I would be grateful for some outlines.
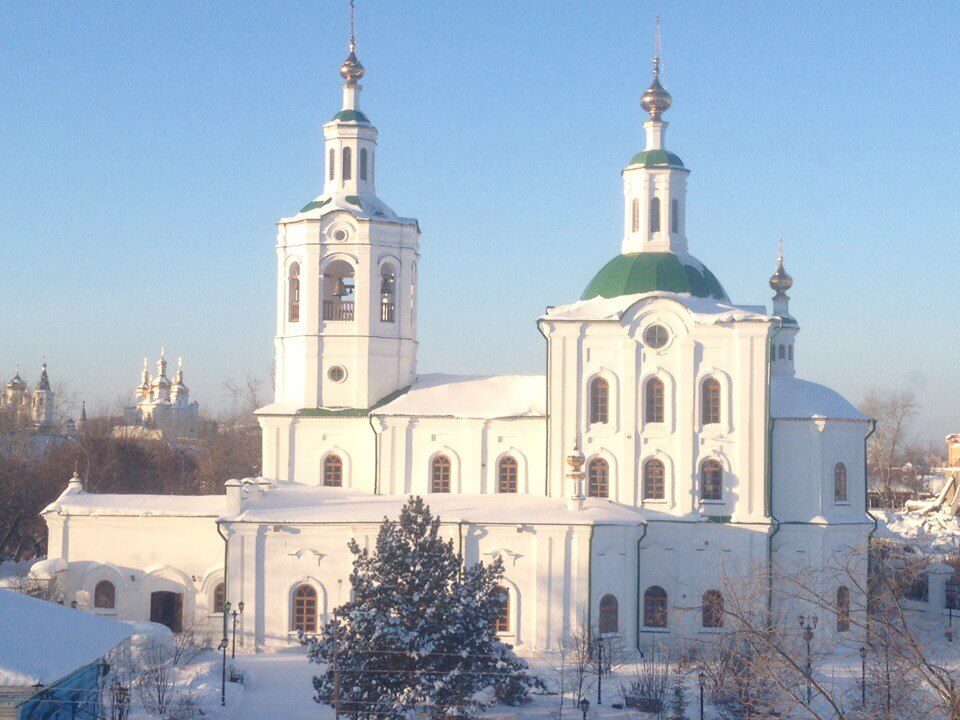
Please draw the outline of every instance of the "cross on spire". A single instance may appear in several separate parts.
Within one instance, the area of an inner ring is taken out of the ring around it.
[[[349,44],[350,52],[354,52],[356,47],[355,24],[355,0],[350,0],[350,39]]]
[[[661,54],[661,22],[659,12],[656,16],[655,25],[655,53],[653,61],[654,65],[654,77],[658,79],[660,74]]]

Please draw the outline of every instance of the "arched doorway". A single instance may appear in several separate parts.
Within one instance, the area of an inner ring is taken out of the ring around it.
[[[150,621],[165,625],[173,632],[181,632],[183,623],[183,595],[179,593],[170,591],[156,591],[151,593],[150,612]]]

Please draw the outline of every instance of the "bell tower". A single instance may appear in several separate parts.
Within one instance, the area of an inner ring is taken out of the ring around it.
[[[343,80],[341,109],[323,127],[325,146],[322,160],[324,191],[296,214],[278,221],[277,270],[276,402],[292,409],[368,409],[393,392],[409,386],[415,378],[417,345],[416,290],[420,231],[416,219],[400,217],[376,195],[377,131],[359,105],[365,69],[357,56],[353,5],[351,1],[349,54],[338,70]]]

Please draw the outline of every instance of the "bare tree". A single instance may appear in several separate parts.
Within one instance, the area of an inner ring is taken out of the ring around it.
[[[870,440],[868,451],[868,462],[871,472],[880,483],[879,489],[889,504],[892,500],[893,490],[892,483],[897,479],[898,469],[904,464],[904,453],[910,440],[911,424],[919,409],[914,393],[910,390],[898,391],[883,391],[876,389],[869,392],[860,405],[860,411],[877,421],[877,428]]]

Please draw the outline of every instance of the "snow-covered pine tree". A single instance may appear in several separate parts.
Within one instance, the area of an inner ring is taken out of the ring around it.
[[[335,609],[317,638],[308,639],[310,661],[328,666],[321,676],[313,678],[317,702],[334,705],[356,717],[399,719],[419,710],[434,717],[466,716],[478,706],[472,696],[493,685],[497,698],[523,702],[529,699],[529,689],[538,682],[527,673],[525,662],[517,658],[510,646],[499,641],[493,624],[500,610],[502,567],[499,561],[464,568],[451,542],[439,537],[440,521],[418,496],[404,504],[398,522],[384,518],[372,553],[351,540],[349,546],[355,561],[350,578],[354,599]]]

